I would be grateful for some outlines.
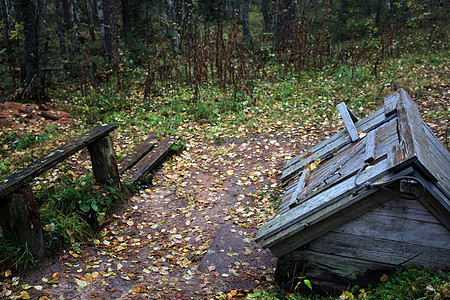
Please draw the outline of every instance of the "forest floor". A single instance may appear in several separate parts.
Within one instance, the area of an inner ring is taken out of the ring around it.
[[[246,295],[272,286],[276,260],[269,251],[261,249],[253,240],[258,227],[273,216],[282,190],[277,181],[287,161],[335,133],[343,129],[342,122],[332,116],[325,121],[315,121],[302,106],[284,109],[281,105],[265,106],[261,114],[255,109],[246,111],[247,124],[222,121],[219,125],[197,122],[185,122],[178,130],[184,146],[182,151],[168,160],[154,174],[148,183],[125,203],[103,226],[95,238],[85,243],[78,243],[54,256],[45,258],[34,270],[27,271],[22,277],[8,276],[2,280],[0,297],[15,299],[115,299],[121,298],[172,299],[212,299],[224,294],[227,299]],[[0,118],[5,135],[17,130],[23,136],[30,132],[34,134],[48,130],[49,123],[62,127],[62,131],[70,132],[71,125],[83,128],[80,121],[69,119],[65,113],[52,111],[45,107],[20,108],[6,102]],[[417,103],[423,118],[448,149],[448,117],[438,118],[436,112],[448,112],[450,102],[448,82],[444,80],[442,85],[429,87]],[[114,121],[123,123],[114,133],[115,150],[120,154],[136,146],[146,134],[134,124],[128,124],[124,117],[116,117]],[[68,160],[74,166],[75,174],[89,168],[88,154],[83,151]],[[48,142],[33,154],[49,151],[56,143],[50,134]],[[26,152],[10,152],[11,162],[20,161]],[[265,119],[276,112],[284,116],[285,120]],[[135,119],[134,111],[129,111],[128,116]],[[322,104],[317,101],[317,111]],[[372,112],[359,110],[367,115]],[[4,144],[3,151],[10,150]],[[58,137],[67,140],[67,135]],[[54,171],[50,176],[58,177]]]
[[[280,134],[266,133],[236,138],[210,139],[203,135],[194,135],[184,138],[186,145],[184,151],[167,162],[154,175],[150,186],[134,196],[108,221],[99,234],[99,238],[74,250],[62,253],[41,263],[37,269],[27,272],[14,289],[16,294],[25,288],[30,298],[53,299],[61,296],[65,299],[150,298],[165,299],[188,299],[209,298],[222,293],[236,296],[248,293],[259,287],[272,283],[275,264],[275,259],[268,250],[264,250],[252,240],[259,225],[268,218],[277,186],[277,178],[283,166],[292,156],[305,150],[307,145]]]

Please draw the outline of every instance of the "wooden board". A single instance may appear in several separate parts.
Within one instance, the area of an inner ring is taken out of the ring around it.
[[[178,139],[174,137],[168,137],[158,144],[133,167],[129,171],[128,173],[125,173],[125,179],[132,183],[139,181],[146,173],[156,168],[160,162],[164,159],[166,155],[169,151],[172,146]]]
[[[328,139],[323,141],[316,145],[310,148],[305,152],[293,158],[286,164],[285,169],[297,163],[309,155],[309,153],[313,153],[316,152],[325,146],[329,144],[333,143],[342,138],[346,135],[344,130],[340,131],[342,132],[337,133]],[[361,130],[365,132],[367,127],[371,128],[371,126],[366,125],[368,124],[377,123],[381,120],[385,120],[386,118],[384,115],[384,110],[380,109],[374,113],[360,120],[355,124],[358,130]]]
[[[420,163],[416,165],[421,168],[424,173],[433,181],[437,181],[435,177],[437,173],[436,168],[431,156],[428,154],[430,153],[427,139],[423,127],[423,122],[420,117],[419,112],[415,104],[408,94],[404,90],[400,89],[399,91],[400,97],[397,112],[399,120],[399,124],[398,129],[400,138],[401,150],[403,153],[403,160],[411,158],[415,156]],[[394,161],[394,164],[400,164],[404,161]]]
[[[148,153],[154,147],[156,143],[154,134],[146,139],[141,143],[131,152],[122,159],[119,163],[119,174],[123,174],[124,172],[128,170],[132,167]]]
[[[353,176],[361,167],[366,153],[361,152],[352,158],[347,164],[343,166],[331,178],[327,176],[327,180],[315,188],[315,190],[308,192],[308,195],[302,200],[305,201],[329,188],[333,185],[345,180],[350,176]],[[376,145],[376,151],[377,155],[373,164],[384,158],[391,144],[398,143],[398,136],[396,131],[397,123],[396,119],[393,119],[379,130],[376,131],[376,139],[379,141]],[[324,174],[328,173],[336,163],[336,161],[341,161],[343,158],[348,157],[349,153],[354,145],[340,152],[332,158],[319,164],[317,168],[312,172],[308,182],[313,183],[324,179]],[[292,187],[287,189],[279,208],[278,214],[285,213],[289,208],[289,204],[291,201],[294,189]],[[374,130],[370,132],[375,132]]]
[[[367,134],[366,141],[366,145],[364,157],[364,162],[368,163],[369,162],[373,161],[375,157],[376,136],[376,129],[374,129]]]
[[[104,137],[114,130],[119,125],[115,124],[110,124],[106,125],[98,125],[91,130],[75,139],[68,142],[49,153],[38,159],[24,168],[21,169],[7,177],[7,178],[0,181],[0,197],[13,191],[27,182],[32,180],[33,178],[42,174],[78,151],[100,138]]]
[[[343,101],[337,105],[338,110],[341,115],[342,118],[346,127],[348,133],[352,141],[353,142],[357,141],[359,138],[358,132],[354,123],[354,119],[352,117],[353,113],[351,114],[350,115],[350,111]]]
[[[283,171],[280,181],[285,181],[294,176],[302,170],[304,166],[319,158],[323,160],[334,153],[340,151],[351,143],[349,136],[341,132],[339,137],[335,139],[330,138],[323,143],[322,142],[320,147],[315,149],[313,147],[303,154],[295,158],[295,164],[292,160]],[[355,125],[358,131],[368,132],[383,125],[383,124],[388,122],[396,116],[392,115],[386,118],[382,110],[381,112],[373,116],[366,122],[359,124],[361,122],[366,119],[361,120]]]

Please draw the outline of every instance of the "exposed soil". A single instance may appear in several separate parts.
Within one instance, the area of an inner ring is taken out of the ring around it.
[[[19,131],[24,130],[24,127],[31,125],[38,125],[44,128],[49,124],[53,124],[59,127],[66,127],[74,124],[74,121],[68,113],[51,109],[51,108],[45,105],[29,104],[23,104],[11,102],[0,103],[0,128],[10,128]]]

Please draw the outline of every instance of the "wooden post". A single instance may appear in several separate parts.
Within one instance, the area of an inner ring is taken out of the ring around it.
[[[5,197],[0,202],[0,225],[2,229],[16,235],[18,241],[22,244],[27,244],[30,250],[36,259],[42,258],[44,254],[44,245],[40,221],[39,211],[36,206],[34,194],[30,186],[26,186],[19,189],[14,193]]]
[[[93,170],[93,174],[95,179],[97,183],[102,184],[109,184],[111,183],[120,189],[122,186],[120,180],[116,158],[111,137],[108,135],[95,141],[88,145],[88,149],[90,154]]]

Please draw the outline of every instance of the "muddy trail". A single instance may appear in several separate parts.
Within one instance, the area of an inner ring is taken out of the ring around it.
[[[209,299],[228,293],[228,298],[239,297],[272,283],[276,260],[268,250],[264,250],[253,241],[258,226],[272,216],[279,191],[277,179],[285,162],[306,148],[306,144],[299,145],[292,137],[267,133],[243,138],[208,138],[196,135],[183,138],[186,145],[183,151],[169,159],[151,178],[150,182],[121,207],[103,227],[95,239],[51,258],[47,258],[34,270],[29,271],[20,279],[9,278],[4,287],[3,296],[10,298],[28,296],[32,299]]]

